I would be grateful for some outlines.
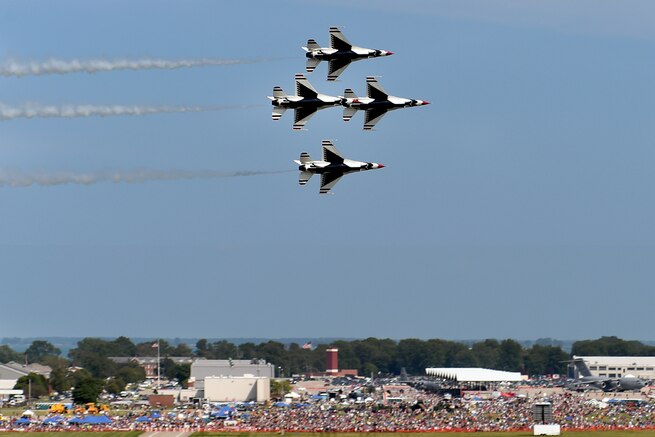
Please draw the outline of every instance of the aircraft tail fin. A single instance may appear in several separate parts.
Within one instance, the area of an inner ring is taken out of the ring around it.
[[[309,39],[307,42],[307,46],[302,48],[306,51],[318,50],[320,49],[320,45],[313,39]]]
[[[305,185],[311,178],[313,174],[312,172],[306,171],[301,171],[299,177],[299,184],[301,185]]]
[[[573,362],[580,376],[584,377],[591,376],[593,376],[592,375],[588,367],[582,358],[575,358],[574,356]]]
[[[276,98],[282,98],[287,96],[286,94],[280,86],[275,86],[273,89],[273,97]]]
[[[312,73],[322,60],[315,58],[308,58],[307,61],[306,66],[306,70],[308,73]]]

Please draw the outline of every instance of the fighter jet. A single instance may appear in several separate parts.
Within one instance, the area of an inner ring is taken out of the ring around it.
[[[343,175],[372,169],[384,168],[383,164],[356,161],[344,158],[329,139],[322,141],[323,156],[323,160],[312,160],[309,154],[305,152],[301,153],[299,160],[293,160],[299,167],[300,172],[299,181],[299,185],[305,185],[314,174],[321,174],[321,179],[320,194],[326,194],[333,188]]]
[[[340,105],[341,98],[318,93],[316,90],[302,74],[295,74],[296,90],[296,95],[291,96],[286,94],[279,85],[273,88],[273,96],[268,96],[272,101],[273,107],[272,118],[275,122],[280,119],[286,110],[290,108],[294,109],[294,130],[301,130],[309,120],[318,110],[333,106]]]
[[[646,385],[646,381],[631,375],[627,375],[620,377],[609,377],[593,376],[583,359],[575,356],[571,361],[575,366],[580,377],[573,381],[572,388],[579,390],[587,388],[600,389],[607,392],[612,391],[638,391]]]
[[[370,76],[366,78],[367,86],[367,97],[359,97],[350,89],[345,90],[341,103],[344,107],[343,120],[347,122],[354,116],[358,110],[365,110],[364,130],[372,130],[374,126],[378,123],[387,112],[406,107],[421,106],[429,104],[427,101],[410,99],[392,96],[387,93],[378,82],[376,78]]]
[[[364,48],[352,45],[337,27],[330,27],[330,48],[320,47],[318,43],[313,39],[309,39],[306,47],[302,47],[306,52],[307,62],[306,69],[308,73],[313,72],[317,65],[323,60],[328,61],[328,74],[327,81],[335,81],[351,62],[364,59],[387,56],[394,54],[389,51]]]

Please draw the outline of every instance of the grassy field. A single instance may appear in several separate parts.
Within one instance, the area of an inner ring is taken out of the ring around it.
[[[568,432],[564,431],[561,435],[568,435],[572,437],[640,437],[655,436],[655,431],[570,431]],[[435,433],[369,433],[376,437],[463,437],[469,433],[455,432],[453,433],[441,432]],[[280,434],[274,433],[220,433],[201,432],[192,434],[192,437],[280,437]],[[350,433],[285,433],[284,437],[357,437],[362,434]],[[522,437],[533,436],[532,432],[484,432],[475,434],[486,437]]]

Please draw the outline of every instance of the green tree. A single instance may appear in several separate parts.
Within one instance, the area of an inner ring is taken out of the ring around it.
[[[31,398],[36,398],[47,395],[49,391],[47,381],[43,375],[37,374],[32,372],[25,376],[20,377],[14,387],[14,389],[23,390],[26,397],[31,394]]]
[[[29,362],[35,362],[40,363],[42,359],[46,356],[59,356],[61,353],[60,349],[57,348],[48,341],[40,340],[34,340],[28,348],[26,349],[25,354]]]
[[[11,361],[20,362],[24,361],[24,355],[20,353],[16,352],[7,345],[0,345],[0,363],[6,363]]]
[[[190,364],[177,364],[172,360],[167,358],[162,361],[162,371],[165,376],[170,380],[175,379],[179,382],[186,387],[190,374]]]
[[[73,381],[71,377],[65,369],[59,368],[54,368],[50,374],[49,381],[50,387],[54,390],[60,393],[70,390],[73,385]]]
[[[271,379],[270,383],[270,387],[271,397],[279,399],[283,397],[283,396],[291,391],[291,385],[289,381],[285,380]]]
[[[93,378],[87,378],[78,382],[72,392],[74,404],[83,404],[92,402],[96,402],[99,395],[102,392],[104,384],[101,379]]]
[[[474,343],[471,348],[472,353],[476,356],[476,360],[479,366],[487,368],[496,369],[500,368],[501,354],[500,345],[496,339],[487,339],[483,341]]]
[[[500,342],[500,350],[498,368],[499,370],[510,371],[519,371],[523,369],[523,348],[516,340],[506,339]]]
[[[119,367],[114,375],[126,383],[135,383],[140,382],[146,379],[145,371],[140,365],[135,362],[130,362]]]
[[[568,357],[567,353],[557,346],[545,346],[534,344],[526,353],[525,363],[526,367],[526,372],[530,375],[561,374],[565,375]]]
[[[125,390],[126,382],[120,378],[109,378],[106,382],[104,388],[108,393],[113,394],[120,394],[121,391]]]

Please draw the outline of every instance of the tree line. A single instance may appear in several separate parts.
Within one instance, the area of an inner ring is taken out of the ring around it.
[[[438,339],[381,339],[371,338],[355,340],[341,340],[308,348],[296,343],[285,344],[271,340],[257,344],[251,343],[236,344],[225,340],[211,342],[205,339],[198,340],[193,348],[185,344],[173,345],[163,339],[158,342],[162,375],[185,384],[190,374],[190,365],[176,364],[170,357],[194,357],[210,359],[262,359],[277,366],[278,374],[289,377],[295,374],[306,374],[325,370],[327,347],[339,348],[339,368],[344,369],[355,369],[363,376],[398,375],[403,368],[410,375],[424,375],[426,367],[482,367],[519,372],[529,375],[564,374],[571,355],[596,356],[655,356],[655,347],[636,341],[623,340],[616,337],[604,337],[594,340],[584,340],[573,343],[571,354],[556,345],[536,343],[526,348],[513,339],[500,340],[490,339],[467,343]],[[27,390],[29,384],[34,398],[53,391],[64,392],[75,387],[74,398],[81,400],[95,396],[103,390],[118,395],[127,385],[145,380],[145,370],[134,361],[119,365],[110,357],[152,357],[158,355],[153,340],[136,344],[124,336],[112,340],[88,337],[79,341],[76,348],[70,350],[67,357],[62,357],[60,350],[45,340],[35,340],[24,353],[19,353],[4,345],[0,345],[0,362],[14,361],[45,364],[53,369],[48,380],[34,373],[19,379],[16,388]]]

